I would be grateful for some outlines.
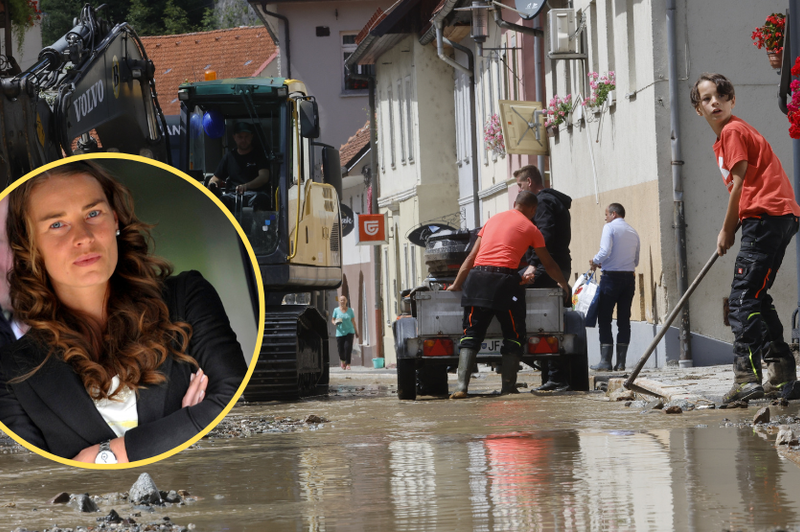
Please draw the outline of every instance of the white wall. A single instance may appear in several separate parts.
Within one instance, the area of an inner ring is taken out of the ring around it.
[[[573,264],[582,265],[596,252],[601,231],[603,209],[609,202],[620,201],[628,211],[628,222],[638,230],[642,239],[642,254],[633,309],[633,320],[662,321],[677,300],[671,152],[665,3],[648,0],[576,0],[574,9],[589,13],[585,34],[589,70],[604,73],[613,69],[617,75],[616,105],[599,117],[589,114],[589,121],[561,127],[559,138],[551,141],[553,186],[573,197]],[[713,252],[728,199],[712,150],[715,137],[705,121],[691,107],[689,93],[697,77],[706,70],[726,74],[736,86],[737,104],[734,113],[755,126],[773,146],[791,179],[793,165],[787,118],[778,109],[776,98],[778,77],[768,64],[765,52],[754,47],[749,35],[770,13],[785,10],[786,2],[772,0],[729,8],[729,3],[719,0],[692,2],[677,1],[677,39],[680,113],[689,282],[694,278]],[[722,299],[728,295],[737,243],[732,252],[718,261],[691,300],[691,330],[714,339],[732,341],[730,330],[723,325]],[[580,61],[547,61],[547,96],[583,93],[585,74]],[[794,248],[792,244],[773,292],[785,326],[795,305],[796,290]],[[591,153],[595,161],[596,175],[592,168]]]

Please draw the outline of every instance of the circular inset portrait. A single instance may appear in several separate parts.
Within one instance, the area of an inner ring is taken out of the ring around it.
[[[73,157],[45,166],[23,178],[0,195],[0,270],[8,273],[0,279],[0,421],[10,436],[30,449],[63,463],[88,467],[129,467],[153,462],[185,448],[211,429],[232,407],[245,387],[249,363],[259,348],[264,302],[254,251],[225,207],[200,185],[165,166],[137,156],[103,154]]]

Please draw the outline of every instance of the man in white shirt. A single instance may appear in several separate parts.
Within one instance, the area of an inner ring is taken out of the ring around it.
[[[625,370],[626,356],[631,334],[630,320],[631,306],[635,291],[635,276],[634,271],[639,262],[640,242],[638,234],[624,219],[626,210],[621,204],[613,203],[605,209],[605,218],[606,224],[603,229],[599,252],[589,261],[592,271],[599,267],[603,270],[599,286],[598,307],[598,321],[601,349],[601,361],[590,369],[598,371],[612,371],[613,341],[611,326],[613,312],[615,305],[617,310],[617,354],[616,363],[613,367],[615,371]]]

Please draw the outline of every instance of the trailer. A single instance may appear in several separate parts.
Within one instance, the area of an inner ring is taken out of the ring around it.
[[[397,358],[397,375],[398,399],[413,400],[419,395],[448,395],[448,369],[457,368],[459,359],[459,342],[463,332],[462,321],[461,292],[452,292],[441,289],[418,289],[408,294],[411,315],[399,318],[393,325]],[[583,314],[564,307],[563,291],[558,288],[528,288],[526,292],[526,326],[528,337],[520,362],[543,371],[542,382],[547,381],[547,367],[539,362],[558,359],[566,359],[567,382],[572,390],[585,391],[589,389],[588,354]],[[489,364],[497,368],[502,364],[502,335],[498,321],[493,319],[477,357],[477,363]]]

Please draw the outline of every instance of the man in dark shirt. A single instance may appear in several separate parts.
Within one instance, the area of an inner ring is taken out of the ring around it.
[[[526,165],[513,173],[520,191],[529,191],[537,195],[538,207],[533,222],[543,235],[547,250],[558,266],[564,278],[569,279],[571,272],[571,257],[569,249],[571,238],[571,218],[569,210],[572,200],[569,196],[553,189],[545,188],[541,174],[535,165]],[[564,362],[559,359],[548,363],[542,360],[543,374],[547,369],[548,378],[536,391],[560,391],[568,389]],[[535,268],[533,283],[527,286],[534,288],[555,288],[559,286],[547,273],[536,253],[531,247],[525,255],[525,261]]]
[[[230,178],[232,183],[236,185],[236,192],[240,194],[250,191],[255,192],[265,191],[265,187],[269,182],[269,162],[261,150],[254,149],[253,142],[254,126],[248,122],[240,121],[235,126],[233,138],[237,148],[225,153],[208,185],[222,186],[226,179]]]

